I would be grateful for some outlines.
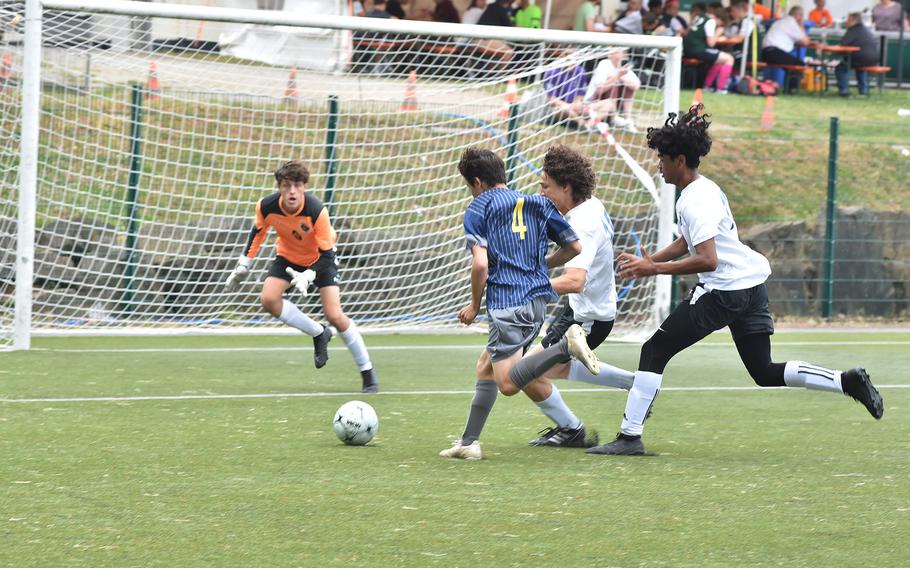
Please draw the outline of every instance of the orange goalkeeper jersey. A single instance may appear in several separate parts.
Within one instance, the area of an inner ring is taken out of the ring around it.
[[[303,202],[297,211],[291,212],[285,209],[280,198],[280,193],[277,192],[262,199],[257,205],[255,225],[251,231],[244,254],[249,259],[254,259],[270,228],[274,228],[278,235],[277,242],[277,254],[292,263],[303,266],[309,266],[316,262],[321,252],[330,251],[335,247],[336,234],[330,223],[328,211],[321,201],[309,192],[304,192]]]

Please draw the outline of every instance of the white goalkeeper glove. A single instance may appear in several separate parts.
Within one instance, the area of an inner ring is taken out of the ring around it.
[[[287,274],[291,277],[291,283],[302,295],[307,295],[309,286],[312,284],[316,277],[316,272],[310,269],[304,270],[303,272],[299,272],[288,266],[286,269]]]
[[[237,266],[232,271],[226,280],[225,285],[228,290],[233,290],[243,282],[249,274],[252,261],[243,255],[238,261]]]

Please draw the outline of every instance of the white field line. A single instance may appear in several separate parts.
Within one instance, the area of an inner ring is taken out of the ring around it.
[[[37,351],[63,353],[136,353],[227,352],[288,351],[311,350],[313,348],[302,344],[301,346],[245,347],[155,348],[112,348],[108,349],[94,348],[77,349],[71,348],[32,348],[31,351]],[[784,341],[776,342],[772,345],[779,348],[791,346],[799,347],[804,346],[814,347],[835,346],[877,346],[910,345],[910,340],[904,341],[806,341],[794,342]],[[421,345],[417,346],[395,345],[378,345],[368,346],[369,350],[376,351],[459,350],[463,349],[474,350],[483,349],[483,343],[473,345]],[[700,343],[688,348],[722,347],[729,348],[735,345],[731,342],[721,343]],[[626,346],[639,347],[641,343],[609,342],[600,347],[613,347]],[[346,347],[337,346],[328,348],[333,351],[347,351]]]
[[[209,395],[166,395],[110,397],[32,398],[15,399],[0,398],[0,403],[64,403],[87,402],[126,402],[242,399],[316,398],[337,397],[364,397],[363,393],[357,391],[347,392],[272,393],[264,393]],[[791,390],[784,387],[772,388],[753,386],[732,387],[714,386],[704,386],[702,387],[672,387],[662,388],[660,392],[712,392],[735,391],[780,391]],[[422,390],[420,391],[388,391],[366,395],[367,397],[386,396],[474,395],[474,390]],[[626,394],[624,390],[611,388],[572,388],[562,392],[599,393],[607,393]],[[880,389],[899,389],[910,388],[910,384],[896,384],[892,385],[876,385]]]

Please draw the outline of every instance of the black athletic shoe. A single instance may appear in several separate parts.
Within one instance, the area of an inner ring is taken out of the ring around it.
[[[585,451],[589,454],[610,455],[644,455],[645,449],[640,436],[629,436],[619,433],[614,441],[603,445],[592,447]]]
[[[327,362],[329,358],[327,347],[332,337],[332,333],[329,327],[324,327],[324,331],[320,335],[313,337],[314,351],[314,359],[315,367],[318,369],[322,368]]]
[[[884,410],[882,397],[872,383],[866,370],[862,368],[856,368],[843,372],[841,376],[842,386],[844,393],[864,405],[871,415],[876,419],[881,419]]]
[[[374,369],[367,370],[361,371],[362,383],[362,393],[378,393],[378,378]]]
[[[598,444],[598,435],[595,430],[589,437],[584,425],[582,425],[576,429],[553,427],[539,431],[540,437],[529,442],[529,446],[573,447],[574,448],[589,448]]]

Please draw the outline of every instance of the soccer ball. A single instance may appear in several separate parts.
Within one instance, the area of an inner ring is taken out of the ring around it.
[[[349,401],[341,406],[335,414],[333,428],[339,439],[347,445],[364,445],[371,441],[378,429],[378,418],[374,409],[368,404],[361,401]]]

